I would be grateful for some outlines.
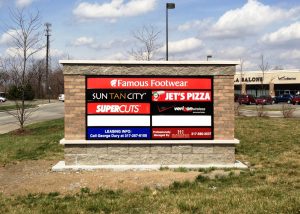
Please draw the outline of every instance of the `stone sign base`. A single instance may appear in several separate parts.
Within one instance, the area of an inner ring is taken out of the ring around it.
[[[65,161],[60,161],[55,165],[52,167],[52,171],[57,172],[66,171],[73,170],[71,171],[90,170],[112,170],[117,171],[136,170],[142,171],[159,170],[162,168],[176,169],[177,168],[197,169],[204,168],[218,168],[223,169],[227,168],[246,169],[249,167],[236,159],[235,163],[231,164],[196,164],[174,165],[122,165],[67,165],[66,166]]]
[[[195,141],[191,140],[166,143],[166,141],[155,141],[155,143],[139,142],[132,143],[132,141],[127,143],[126,141],[105,143],[105,145],[102,140],[100,145],[98,141],[74,140],[61,140],[61,144],[64,144],[65,160],[65,166],[71,165],[75,166],[82,165],[167,165],[206,164],[235,164],[235,144],[239,143],[237,139],[231,140],[213,140]]]

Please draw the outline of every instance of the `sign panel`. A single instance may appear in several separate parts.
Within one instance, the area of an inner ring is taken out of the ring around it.
[[[173,102],[175,101],[180,102],[210,102],[211,100],[211,92],[209,91],[153,91],[152,94],[152,101],[157,102]]]
[[[213,81],[213,77],[191,77],[187,78],[169,77],[122,77],[118,76],[114,77],[92,77],[86,77],[86,140],[172,140],[189,139],[194,140],[209,139],[213,139],[213,92],[212,88]]]
[[[96,128],[88,128],[87,131],[88,140],[107,139],[107,140],[114,139],[129,139],[127,138],[134,139],[150,139],[150,132],[151,132],[150,128],[132,128],[116,127],[104,128],[98,127]]]
[[[176,128],[153,128],[152,131],[152,138],[155,139],[172,139],[176,138],[189,139],[204,139],[211,138],[212,134],[212,132],[211,128],[190,128],[182,127],[178,127]]]
[[[150,114],[150,103],[89,103],[87,104],[88,114],[135,114]]]
[[[87,78],[87,89],[207,89],[211,90],[212,86],[211,78],[151,78],[153,77],[146,78],[142,78],[138,77],[134,78],[110,78],[92,77]]]

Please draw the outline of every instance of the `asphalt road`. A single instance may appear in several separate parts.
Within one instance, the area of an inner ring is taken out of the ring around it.
[[[44,104],[40,105],[38,108],[34,109],[34,111],[28,120],[25,124],[25,125],[34,123],[44,121],[61,118],[65,117],[64,116],[64,103],[60,102],[54,102],[56,103]],[[6,133],[15,130],[19,128],[18,122],[17,122],[16,118],[10,115],[6,112],[0,112],[0,134]]]

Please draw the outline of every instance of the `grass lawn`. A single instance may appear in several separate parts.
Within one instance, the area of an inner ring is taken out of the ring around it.
[[[23,160],[51,159],[56,159],[63,158],[63,147],[58,144],[59,140],[63,138],[63,132],[64,128],[63,123],[63,118],[55,120],[39,123],[27,126],[26,132],[22,134],[17,134],[14,132],[9,133],[0,135],[0,164],[3,165],[5,164]]]
[[[10,111],[15,110],[17,109],[16,105],[3,105],[5,106],[0,106],[0,112],[6,111]],[[25,109],[32,108],[38,107],[36,106],[38,105],[31,104],[25,104]]]
[[[252,213],[300,213],[300,120],[278,118],[236,118],[236,137],[242,141],[237,147],[237,159],[251,163],[250,170],[243,170],[239,176],[232,174],[227,177],[219,177],[212,180],[200,175],[194,182],[174,182],[171,186],[154,190],[146,188],[142,191],[136,192],[101,190],[92,193],[88,188],[83,188],[80,193],[65,196],[56,192],[48,194],[39,194],[24,196],[6,197],[0,194],[0,213],[131,213]],[[23,137],[15,137],[10,134],[6,135],[0,135],[0,148],[1,162],[26,159],[60,157],[62,151],[56,142],[62,137],[62,120],[51,121],[40,126],[30,126],[31,134]]]

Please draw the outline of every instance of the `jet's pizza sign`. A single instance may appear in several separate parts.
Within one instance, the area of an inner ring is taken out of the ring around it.
[[[99,76],[86,76],[86,140],[175,140],[192,139],[190,140],[213,139],[213,77],[188,77],[183,78],[173,77],[131,77],[117,76],[113,77]]]

